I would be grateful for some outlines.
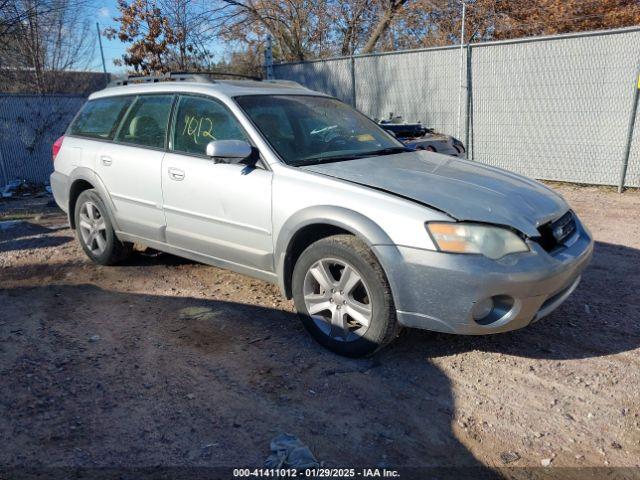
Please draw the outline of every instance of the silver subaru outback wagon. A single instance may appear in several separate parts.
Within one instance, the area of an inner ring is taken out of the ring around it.
[[[55,169],[50,181],[56,201],[66,213],[84,251],[96,264],[114,264],[128,254],[134,242],[204,263],[222,267],[278,284],[286,298],[292,298],[304,326],[319,343],[340,354],[354,356],[368,355],[393,340],[402,326],[459,334],[491,334],[524,327],[550,313],[572,293],[592,255],[593,243],[591,235],[560,196],[538,182],[500,169],[426,151],[411,151],[365,116],[336,99],[289,82],[212,81],[197,77],[167,76],[164,80],[132,84],[126,81],[93,94],[53,148]]]

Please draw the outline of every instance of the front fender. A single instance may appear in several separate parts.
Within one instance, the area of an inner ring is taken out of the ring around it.
[[[316,224],[326,224],[341,228],[355,235],[366,243],[370,247],[378,245],[394,245],[384,230],[374,221],[358,212],[342,207],[328,205],[309,207],[299,211],[287,219],[279,230],[274,248],[275,267],[281,292],[287,297],[291,297],[288,285],[288,256],[292,242],[297,232],[305,227]],[[386,267],[381,263],[383,269]]]

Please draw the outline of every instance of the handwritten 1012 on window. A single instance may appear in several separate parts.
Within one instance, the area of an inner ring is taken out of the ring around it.
[[[200,144],[198,140],[204,138],[208,141],[215,141],[216,139],[212,132],[214,128],[213,122],[210,118],[193,116],[186,115],[184,119],[184,127],[181,135],[193,138],[194,144]]]

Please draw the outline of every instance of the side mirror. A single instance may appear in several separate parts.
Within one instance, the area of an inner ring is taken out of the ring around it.
[[[208,143],[206,147],[206,155],[215,159],[223,160],[227,163],[236,164],[255,156],[257,161],[257,150],[246,142],[239,140],[216,140]]]

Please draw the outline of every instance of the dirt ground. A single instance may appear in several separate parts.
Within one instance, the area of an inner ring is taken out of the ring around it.
[[[517,467],[501,473],[518,477],[519,467],[536,467],[539,472],[585,472],[561,467],[627,467],[625,475],[640,476],[640,192],[629,191],[622,195],[605,188],[553,185],[568,200],[598,240],[594,259],[577,291],[552,315],[526,329],[496,336],[466,337],[407,330],[390,346],[370,359],[348,360],[324,350],[309,337],[276,287],[229,272],[163,254],[141,253],[117,267],[98,267],[86,259],[61,213],[41,200],[0,202],[0,283],[0,466],[140,467],[145,466],[260,467],[268,454],[270,439],[284,431],[298,436],[325,466],[405,467],[430,466]]]

